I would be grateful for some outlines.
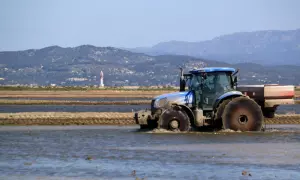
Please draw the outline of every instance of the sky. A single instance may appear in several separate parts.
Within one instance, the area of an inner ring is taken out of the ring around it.
[[[0,0],[0,51],[14,50],[37,49],[49,46],[56,45],[63,47],[73,47],[85,44],[100,46],[126,47],[127,48],[152,46],[158,43],[173,40],[194,42],[199,41],[208,40],[221,35],[237,32],[264,30],[291,30],[300,28],[300,0]]]

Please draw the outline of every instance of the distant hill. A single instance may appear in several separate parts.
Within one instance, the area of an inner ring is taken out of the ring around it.
[[[284,31],[274,30],[236,33],[220,36],[208,41],[192,42],[175,41],[163,42],[151,47],[129,49],[134,52],[140,52],[152,55],[172,54],[175,55],[185,55],[223,61],[229,63],[237,63],[248,62],[266,65],[300,65],[300,29],[295,30],[290,30]]]
[[[182,55],[163,55],[153,56],[140,53],[136,53],[112,47],[97,47],[90,45],[81,45],[83,46],[64,48],[57,46],[52,46],[40,49],[33,49],[22,51],[12,51],[0,52],[0,84],[27,84],[48,85],[52,84],[63,85],[99,85],[99,76],[101,69],[104,73],[104,84],[108,86],[137,85],[147,86],[148,85],[178,85],[179,71],[178,66],[184,67],[185,71],[206,66],[227,66],[236,68],[240,68],[240,84],[263,84],[270,83],[291,84],[300,85],[300,66],[292,66],[290,65],[269,67],[253,63],[247,63],[229,64],[224,62],[209,60]]]

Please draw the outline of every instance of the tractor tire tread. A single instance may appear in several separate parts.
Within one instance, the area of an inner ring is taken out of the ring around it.
[[[262,125],[264,120],[264,117],[261,108],[254,100],[244,96],[240,96],[242,97],[237,97],[231,100],[227,105],[224,110],[222,117],[223,127],[224,129],[228,129],[246,131],[257,131],[262,129]],[[241,109],[245,111],[253,117],[248,120],[247,121],[245,126],[238,124],[236,120],[231,117],[232,116],[239,112]]]

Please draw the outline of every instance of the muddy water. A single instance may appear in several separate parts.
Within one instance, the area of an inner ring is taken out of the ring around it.
[[[300,114],[300,104],[296,104],[294,105],[282,105],[278,107],[276,113],[281,114],[289,113],[293,113]]]
[[[148,105],[0,105],[0,113],[4,113],[12,112],[10,113],[19,112],[129,112],[136,111],[147,108],[150,109],[150,104]],[[300,114],[300,105],[298,104],[296,105],[291,105],[279,106],[276,112],[278,114],[293,113]]]
[[[95,97],[75,98],[71,98],[59,97],[55,98],[51,97],[42,97],[22,98],[18,98],[4,97],[0,99],[15,100],[51,100],[68,101],[123,101],[140,100],[151,100],[151,98],[147,98],[131,97],[98,97],[100,98]]]
[[[148,105],[0,105],[0,113],[6,113],[27,112],[128,112],[137,111],[141,109],[146,109],[146,108],[150,109],[150,104]]]
[[[300,125],[273,125],[268,127],[267,132],[251,133],[225,132],[208,132],[204,133],[196,132],[188,133],[158,132],[137,132],[138,127],[134,126],[127,127],[107,126],[37,126],[19,127],[4,126],[0,127],[0,179],[105,179],[133,179],[137,178],[156,179],[283,179],[300,179]],[[134,169],[136,171],[135,175],[131,173]],[[247,172],[242,175],[243,170]]]

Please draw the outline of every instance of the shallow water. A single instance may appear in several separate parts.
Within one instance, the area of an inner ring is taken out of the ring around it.
[[[146,105],[142,104],[144,105],[0,105],[0,113],[7,113],[12,112],[10,113],[19,112],[129,112],[136,111],[147,108],[150,109],[150,105]],[[297,113],[295,114],[300,114],[300,105],[298,104],[296,105],[289,105],[279,106],[276,112],[278,114],[284,114],[288,112]]]
[[[147,98],[133,97],[99,97],[101,98],[94,97],[74,98],[56,97],[58,98],[52,97],[38,97],[26,98],[28,97],[20,98],[20,97],[18,98],[4,97],[0,99],[15,100],[52,100],[69,101],[123,101],[140,100],[151,100],[151,98]]]
[[[282,105],[277,108],[276,113],[280,114],[291,113],[291,112],[293,113],[300,114],[300,104],[296,104],[292,105]]]
[[[0,113],[6,113],[27,112],[127,112],[138,111],[138,110],[147,108],[150,109],[150,104],[148,105],[0,105]]]
[[[45,179],[77,179],[73,177],[81,179],[133,179],[146,177],[146,179],[300,179],[300,125],[269,125],[266,132],[243,133],[239,132],[196,132],[184,133],[162,132],[158,133],[152,132],[139,132],[137,126],[120,127],[116,126],[0,126],[0,179],[36,179],[40,178]],[[137,176],[130,175],[134,169]],[[242,175],[243,170],[247,171],[247,176]]]

